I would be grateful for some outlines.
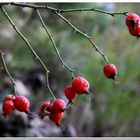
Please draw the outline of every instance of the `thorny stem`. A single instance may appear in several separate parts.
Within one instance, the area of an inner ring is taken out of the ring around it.
[[[57,53],[59,59],[63,66],[70,72],[72,79],[74,78],[74,74],[72,73],[75,71],[71,69],[63,60],[59,52],[59,50],[58,50],[54,40],[47,27],[45,24],[45,23],[38,9],[36,9],[37,15],[38,15],[43,28],[44,28],[46,32],[49,37],[50,40],[54,48],[56,53]]]
[[[46,73],[46,77],[47,81],[46,81],[48,89],[53,99],[55,99],[55,97],[50,88],[48,80],[48,75],[49,71],[41,59],[34,50],[31,45],[28,41],[24,36],[15,25],[14,23],[4,8],[1,6],[1,9],[5,16],[8,20],[9,22],[15,30],[24,41],[27,45],[35,57],[40,63],[44,69]]]
[[[0,51],[0,54],[1,58],[5,71],[10,79],[13,85],[13,92],[16,97],[16,89],[15,88],[16,84],[14,80],[9,72],[7,67],[6,64],[5,60],[3,54],[4,56],[4,53]]]
[[[67,23],[73,30],[74,28],[75,33],[78,33],[84,37],[89,40],[89,41],[95,49],[97,51],[101,54],[106,62],[109,63],[108,59],[100,49],[99,51],[99,49],[95,44],[91,38],[91,37],[84,33],[78,29],[68,20],[62,15],[60,13],[56,12],[54,12],[54,13]]]

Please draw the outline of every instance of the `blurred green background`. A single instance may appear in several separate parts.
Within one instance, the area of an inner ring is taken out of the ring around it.
[[[22,39],[18,36],[2,13],[0,11],[0,48],[5,54],[6,62],[9,70],[17,83],[17,90],[18,94],[22,94],[28,97],[31,103],[31,111],[35,114],[35,119],[30,119],[23,113],[15,112],[10,116],[1,121],[0,122],[0,136],[46,136],[100,136],[140,136],[140,108],[140,67],[139,54],[140,50],[139,39],[130,35],[125,24],[125,15],[120,15],[113,17],[101,13],[93,12],[86,12],[64,13],[63,15],[73,23],[77,28],[91,36],[100,50],[102,50],[109,59],[109,61],[117,66],[118,72],[118,84],[115,86],[113,81],[104,77],[102,70],[103,67],[106,63],[100,54],[96,52],[87,39],[77,34],[63,21],[54,14],[47,10],[40,10],[47,27],[48,27],[64,61],[72,68],[76,70],[75,76],[83,76],[90,82],[90,91],[95,94],[96,101],[90,96],[78,96],[75,102],[70,109],[66,112],[62,122],[66,128],[66,132],[63,132],[47,119],[43,122],[37,115],[40,103],[50,99],[50,95],[45,86],[45,82],[44,71],[38,62],[34,57]],[[52,90],[57,98],[63,98],[67,103],[67,100],[64,95],[64,88],[71,83],[71,78],[68,71],[62,66],[45,31],[42,27],[35,11],[29,8],[21,8],[9,5],[5,7],[17,26],[29,41],[37,53],[43,60],[50,71],[50,75],[49,79]],[[61,9],[82,8],[90,8],[94,7],[100,9],[111,12],[132,12],[140,15],[140,3],[49,3],[48,5]],[[0,100],[2,104],[4,98],[11,90],[11,85],[8,80],[6,75],[2,68],[2,64],[0,61],[0,92],[1,96]],[[42,3],[42,5],[47,5],[46,3]]]

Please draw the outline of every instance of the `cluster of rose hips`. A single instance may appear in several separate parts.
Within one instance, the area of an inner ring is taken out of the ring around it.
[[[39,114],[41,118],[42,119],[43,119],[47,116],[49,116],[49,119],[54,122],[57,126],[60,126],[60,124],[64,115],[64,111],[65,111],[68,105],[68,104],[73,103],[77,96],[77,95],[81,95],[88,94],[89,92],[89,83],[85,78],[81,77],[75,77],[72,81],[71,85],[68,85],[65,89],[64,91],[65,95],[69,101],[68,100],[67,106],[63,99],[55,99],[55,100],[51,102],[47,101],[42,103],[40,107]],[[26,114],[30,114],[30,109],[29,111],[30,105],[30,103],[28,99],[24,96],[15,96],[11,94],[10,94],[5,97],[4,102],[2,108],[4,117],[5,116],[7,116],[11,114],[14,110],[15,109],[21,112],[25,112]],[[113,64],[106,64],[103,69],[104,75],[108,78],[115,80],[116,80],[116,76],[117,72],[116,66]]]
[[[63,99],[57,99],[52,102],[47,101],[42,103],[40,107],[39,114],[42,120],[43,118],[44,120],[45,116],[49,116],[49,119],[54,122],[55,122],[57,126],[59,126],[63,117],[65,108],[66,108],[66,105]]]
[[[75,77],[72,81],[71,85],[69,85],[65,88],[64,92],[66,97],[67,97],[68,101],[67,106],[63,99],[56,99],[51,102],[47,101],[42,103],[39,110],[39,115],[41,119],[43,119],[47,116],[49,116],[49,119],[54,122],[57,126],[61,126],[61,122],[64,115],[64,111],[66,110],[68,105],[71,103],[73,103],[77,96],[78,95],[90,94],[89,93],[89,83],[85,78],[81,77]],[[11,114],[14,110],[15,109],[21,112],[23,112],[27,114],[28,116],[30,113],[30,109],[29,111],[30,105],[30,103],[28,99],[24,96],[17,96],[10,94],[6,96],[4,100],[3,107],[2,105],[3,114],[5,117]],[[117,72],[116,66],[113,64],[106,64],[103,69],[104,75],[108,78],[115,80],[116,80],[116,76]]]
[[[65,91],[65,96],[67,97],[69,101],[67,105],[66,104],[64,100],[62,99],[57,99],[50,103],[49,101],[43,102],[40,107],[39,114],[42,119],[46,118],[45,117],[45,116],[49,116],[49,119],[54,122],[55,122],[55,123],[58,127],[60,124],[67,106],[68,106],[68,104],[73,102],[77,95],[77,94],[81,95],[87,92],[88,92],[89,88],[89,84],[87,80],[85,78],[81,77],[77,77],[72,80],[72,85],[70,85],[66,87],[64,93]]]
[[[11,94],[10,94],[6,96],[4,100],[3,107],[2,105],[3,114],[5,117],[11,114],[14,110],[15,109],[21,112],[25,112],[25,113],[29,114],[30,110],[29,112],[30,103],[28,99],[24,96],[15,96]]]
[[[85,78],[81,77],[75,77],[72,81],[71,85],[68,85],[65,89],[64,91],[65,95],[69,101],[68,100],[67,106],[63,99],[57,99],[52,102],[47,101],[42,103],[40,107],[39,114],[41,118],[42,119],[43,119],[47,116],[49,116],[49,119],[54,122],[57,126],[59,126],[61,122],[65,111],[68,104],[73,103],[77,96],[78,95],[88,94],[89,92],[89,83]],[[106,64],[103,69],[104,75],[108,78],[115,80],[116,80],[117,69],[115,65],[113,64]]]
[[[139,37],[140,35],[140,18],[137,14],[133,13],[131,13],[127,15],[125,21],[126,24],[128,28],[130,34],[133,36]]]

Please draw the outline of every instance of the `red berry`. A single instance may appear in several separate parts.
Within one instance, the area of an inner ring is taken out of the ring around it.
[[[54,103],[50,103],[48,107],[47,106],[47,111],[51,112],[53,104]]]
[[[14,100],[15,98],[15,96],[11,94],[8,95],[7,94],[4,100],[4,102],[8,100]]]
[[[65,92],[65,96],[68,98],[69,102],[73,102],[77,95],[75,91],[72,87],[71,85],[70,85],[66,87],[64,91]]]
[[[14,101],[15,107],[18,111],[23,112],[28,112],[29,111],[30,103],[28,99],[24,96],[16,96],[15,100]]]
[[[3,109],[4,116],[10,115],[13,111],[14,109],[14,102],[12,100],[8,100],[4,102],[3,106],[2,110]]]
[[[45,110],[49,107],[50,103],[51,102],[43,102],[40,107],[39,114],[42,119],[44,118],[45,114]]]
[[[129,33],[134,36],[140,36],[140,25],[138,26],[136,26],[132,28],[129,28]]]
[[[65,101],[61,99],[57,99],[53,102],[50,112],[56,113],[61,112],[63,112],[66,106],[65,102],[63,102]]]
[[[138,15],[134,13],[131,13],[127,15],[125,21],[125,22],[127,26],[132,28],[140,24],[140,19]]]
[[[113,64],[109,64],[105,65],[103,69],[104,75],[108,78],[115,80],[116,80],[117,69],[115,65]]]
[[[77,94],[81,94],[89,90],[89,84],[87,80],[85,78],[81,77],[77,77],[73,79],[72,82],[72,86],[74,90],[75,90]]]
[[[58,112],[60,113],[50,113],[49,117],[51,121],[55,122],[58,126],[61,122],[64,114],[63,112]]]

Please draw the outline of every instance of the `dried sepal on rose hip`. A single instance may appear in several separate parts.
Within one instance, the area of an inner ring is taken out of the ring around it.
[[[8,100],[4,101],[2,108],[3,112],[3,115],[6,116],[10,115],[14,110],[15,106],[14,108],[14,102],[11,100]]]
[[[89,93],[89,83],[85,78],[81,77],[75,77],[72,81],[72,87],[75,91],[77,94],[81,95],[85,93]]]
[[[117,69],[115,65],[113,64],[108,64],[104,66],[103,70],[104,74],[107,78],[112,79],[116,81],[117,76],[116,78],[117,73]]]
[[[65,89],[64,91],[65,95],[69,101],[69,103],[73,103],[77,96],[77,93],[76,92],[71,85],[68,85]]]

